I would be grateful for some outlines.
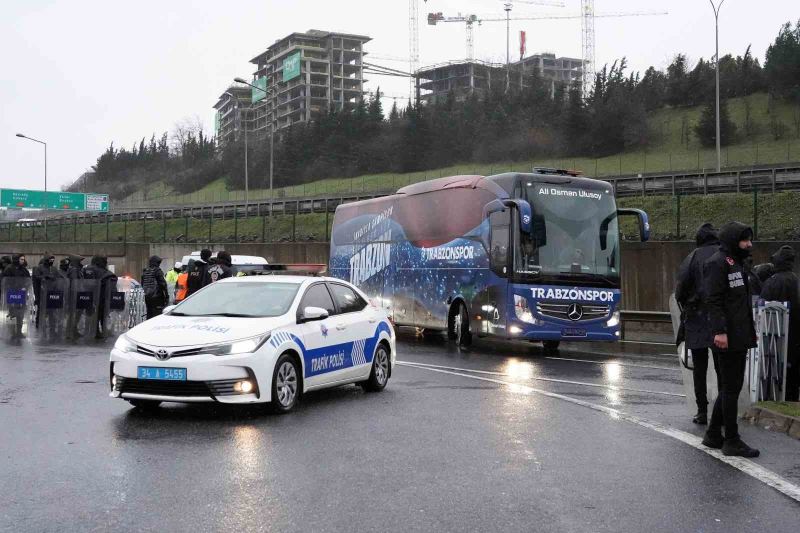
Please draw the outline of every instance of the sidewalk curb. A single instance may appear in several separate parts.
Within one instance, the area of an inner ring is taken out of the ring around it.
[[[743,420],[767,430],[776,432],[785,433],[795,439],[800,440],[800,417],[794,417],[782,414],[760,406],[751,406],[745,412],[742,417]]]

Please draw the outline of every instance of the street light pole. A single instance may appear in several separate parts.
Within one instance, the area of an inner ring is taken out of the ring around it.
[[[715,6],[713,0],[709,0],[715,15],[715,41],[716,45],[715,66],[716,88],[716,145],[717,165],[716,169],[719,173],[721,169],[721,139],[720,116],[720,92],[719,69],[719,25],[718,20],[719,16],[719,12],[725,0],[721,0],[717,6]]]
[[[273,164],[274,160],[273,158],[274,144],[273,140],[274,136],[274,123],[270,118],[270,147],[269,180],[270,200],[274,200],[273,191]],[[244,84],[261,91],[265,93],[265,98],[269,98],[269,92],[267,89],[256,86],[240,77],[234,78],[234,82]],[[270,205],[270,215],[272,211],[272,207]],[[265,118],[267,117],[266,110],[265,111]]]
[[[510,12],[512,8],[512,4],[508,2],[503,6],[506,12],[507,24],[507,50],[506,73],[506,91],[508,91],[510,87]]]
[[[33,138],[25,135],[21,133],[16,134],[17,137],[33,141],[42,144],[44,147],[44,191],[47,192],[47,143],[38,139]]]

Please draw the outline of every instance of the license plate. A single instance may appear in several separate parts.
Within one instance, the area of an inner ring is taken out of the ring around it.
[[[187,372],[185,368],[144,367],[138,367],[138,379],[149,380],[183,381],[186,381]]]
[[[561,333],[563,337],[586,337],[587,333],[585,329],[577,328],[564,328]]]

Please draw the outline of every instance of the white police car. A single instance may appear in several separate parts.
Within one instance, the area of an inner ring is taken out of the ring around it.
[[[293,276],[252,276],[226,279],[208,286],[176,306],[167,309],[164,314],[140,324],[118,338],[110,357],[111,396],[124,399],[138,407],[156,407],[162,402],[217,402],[230,404],[269,402],[277,413],[293,410],[303,392],[357,382],[367,391],[380,391],[385,387],[394,367],[395,355],[395,332],[385,312],[369,303],[365,295],[348,283],[330,278]]]

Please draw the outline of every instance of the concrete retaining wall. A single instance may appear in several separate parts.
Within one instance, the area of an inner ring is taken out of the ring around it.
[[[166,272],[176,261],[196,250],[207,247],[215,251],[225,249],[234,254],[264,256],[270,263],[328,263],[329,244],[322,242],[295,243],[161,244],[87,243],[0,243],[0,256],[21,252],[28,255],[28,263],[34,266],[46,251],[59,257],[74,253],[88,258],[94,255],[106,255],[118,274],[130,274],[138,278],[150,255],[156,254],[164,259],[163,267]],[[668,297],[674,289],[674,276],[681,261],[695,246],[690,242],[659,242],[637,243],[624,242],[622,247],[623,281],[623,308],[631,310],[668,311]],[[760,242],[755,244],[754,257],[756,264],[767,261],[770,255],[784,244],[792,245],[800,252],[800,242]]]

